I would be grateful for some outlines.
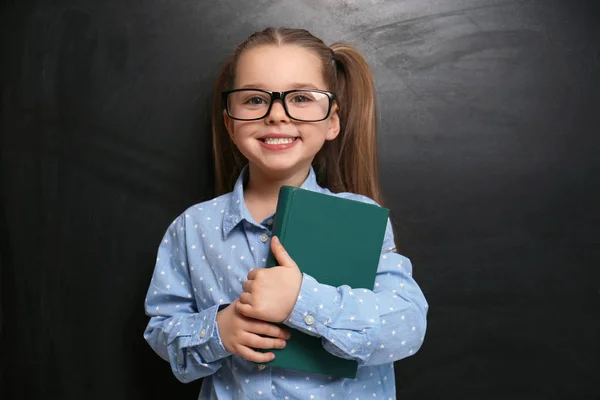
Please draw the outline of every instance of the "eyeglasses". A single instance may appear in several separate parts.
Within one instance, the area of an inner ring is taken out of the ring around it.
[[[270,113],[273,104],[275,100],[281,100],[287,116],[291,119],[304,122],[316,122],[324,120],[329,116],[333,102],[336,98],[335,94],[330,92],[318,90],[291,90],[283,92],[275,92],[258,89],[237,89],[222,92],[222,101],[229,117],[233,119],[247,121],[263,119]]]

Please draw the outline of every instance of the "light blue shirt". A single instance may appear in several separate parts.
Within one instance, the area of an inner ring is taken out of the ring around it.
[[[242,286],[250,269],[265,267],[269,251],[274,216],[259,222],[253,220],[244,202],[243,185],[248,173],[247,167],[239,177],[232,192],[191,207],[173,221],[167,230],[159,247],[155,268],[145,302],[145,310],[150,319],[143,336],[157,354],[169,362],[173,373],[182,383],[204,378],[199,399],[345,399],[396,399],[393,362],[414,354],[421,346],[424,339],[428,306],[425,297],[413,277],[410,260],[396,252],[390,221],[387,228],[374,288],[333,287],[319,283],[304,273],[299,297],[293,310],[285,324],[307,334],[322,337],[323,348],[339,357],[358,360],[359,368],[356,379],[339,378],[271,367],[248,361],[227,351],[222,344],[215,318],[217,311],[233,301],[243,292]],[[375,202],[364,196],[348,193],[333,194],[317,184],[315,173],[312,169],[301,188],[371,203]]]

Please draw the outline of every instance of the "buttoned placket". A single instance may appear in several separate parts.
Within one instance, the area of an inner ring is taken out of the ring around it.
[[[270,241],[272,234],[272,228],[274,221],[273,216],[264,221],[260,226],[250,222],[246,227],[245,232],[255,264],[255,268],[262,268],[266,267],[266,261],[269,255],[270,247]],[[254,378],[260,380],[262,389],[261,394],[255,393],[251,393],[251,398],[258,399],[276,399],[277,397],[273,391],[272,370],[265,364],[256,364],[256,374],[253,374]]]

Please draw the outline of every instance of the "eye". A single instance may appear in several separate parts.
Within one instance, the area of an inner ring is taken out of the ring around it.
[[[266,104],[267,100],[259,96],[254,95],[254,96],[248,96],[244,102],[245,104],[254,105],[259,105]]]
[[[299,92],[291,94],[290,102],[291,101],[295,103],[302,103],[311,102],[315,100],[314,96],[312,93],[308,92]]]

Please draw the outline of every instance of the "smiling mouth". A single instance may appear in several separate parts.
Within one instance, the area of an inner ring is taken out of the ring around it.
[[[289,137],[291,138],[265,138],[259,139],[262,141],[267,144],[275,145],[282,144],[288,144],[292,143],[299,138],[295,138]]]

